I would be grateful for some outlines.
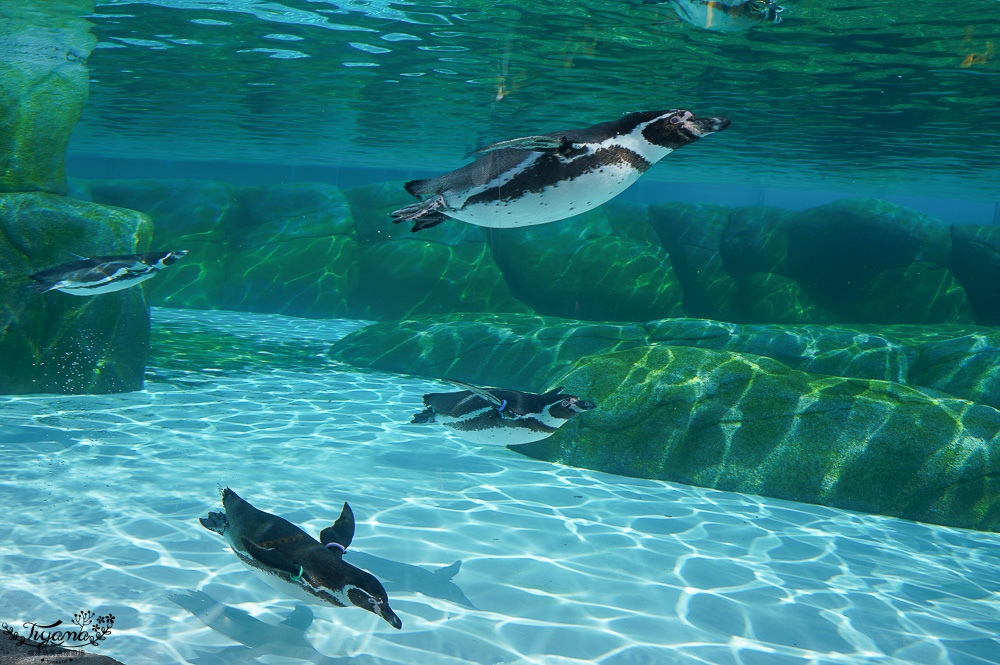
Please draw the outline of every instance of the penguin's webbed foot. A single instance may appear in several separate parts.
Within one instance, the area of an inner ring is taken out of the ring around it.
[[[208,516],[203,518],[198,518],[201,525],[206,528],[222,535],[228,527],[228,521],[224,513],[216,512],[209,512]]]
[[[401,208],[390,213],[393,223],[398,223],[408,221],[413,221],[417,222],[412,230],[416,231],[436,225],[448,218],[437,211],[445,209],[447,205],[443,196],[439,194],[430,199]],[[420,220],[427,217],[437,220],[429,224],[421,224]]]
[[[434,227],[448,220],[450,218],[444,214],[439,212],[435,212],[423,216],[415,220],[410,232],[415,232]]]
[[[416,424],[433,423],[435,420],[435,412],[429,408],[421,412],[414,415],[409,424]]]

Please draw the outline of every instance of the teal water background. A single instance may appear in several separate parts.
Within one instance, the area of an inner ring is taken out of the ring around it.
[[[734,120],[731,129],[672,156],[644,179],[783,189],[919,195],[944,199],[996,202],[1000,170],[1000,89],[1000,1],[948,2],[789,0],[782,24],[732,34],[702,30],[679,20],[669,6],[605,0],[420,2],[280,0],[153,0],[99,2],[92,22],[100,42],[90,58],[91,98],[70,146],[70,154],[150,160],[209,160],[276,165],[313,165],[410,170],[425,175],[461,165],[465,151],[493,140],[592,124],[638,109],[682,107],[703,115],[726,114]],[[75,176],[94,177],[77,167]]]
[[[311,322],[272,315],[156,309],[146,390],[115,396],[21,396],[3,399],[3,505],[19,518],[4,526],[2,617],[54,619],[88,607],[117,613],[116,632],[98,650],[130,664],[333,663],[340,665],[666,665],[670,663],[726,665],[987,665],[1000,663],[1000,536],[821,507],[616,476],[533,460],[500,447],[483,450],[446,433],[407,426],[424,392],[443,389],[439,382],[332,367],[323,353],[353,322]],[[783,23],[738,33],[715,33],[681,22],[670,8],[623,1],[397,2],[354,0],[153,0],[99,2],[91,21],[99,43],[89,59],[90,99],[70,144],[69,174],[77,178],[204,178],[248,184],[319,180],[343,186],[431,175],[461,165],[465,151],[493,140],[592,124],[638,109],[679,107],[732,117],[732,128],[669,156],[624,197],[631,202],[675,200],[803,208],[847,195],[871,195],[910,205],[949,222],[991,223],[1000,200],[1000,2],[788,1]],[[252,502],[318,533],[349,499],[359,515],[356,553],[418,568],[399,578],[357,558],[384,580],[406,627],[400,634],[357,609],[315,608],[310,622],[285,623],[300,607],[252,578],[222,541],[196,521],[218,506],[216,484],[230,484]],[[416,584],[418,575],[442,569],[463,560],[453,583]]]

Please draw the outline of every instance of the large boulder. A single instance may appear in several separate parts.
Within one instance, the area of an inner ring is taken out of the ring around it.
[[[684,304],[687,314],[739,322],[768,323],[880,323],[884,324],[965,323],[974,320],[969,298],[956,277],[957,269],[952,258],[952,234],[944,223],[906,208],[875,199],[845,199],[796,213],[766,206],[732,208],[678,204],[650,206],[649,219],[669,254],[684,290]]]
[[[79,297],[55,291],[39,296],[25,290],[30,273],[76,259],[76,254],[90,256],[148,251],[152,230],[149,220],[139,213],[43,193],[0,194],[0,394],[47,393],[108,393],[141,389],[149,341],[148,311],[142,286],[90,297]]]
[[[973,326],[856,325],[821,326],[811,325],[737,324],[701,319],[664,319],[641,324],[615,324],[523,315],[467,313],[412,318],[374,324],[349,334],[331,348],[331,358],[359,367],[438,378],[447,378],[527,390],[542,390],[553,376],[583,356],[646,345],[681,346],[765,356],[779,361],[793,369],[814,374],[888,381],[938,390],[957,397],[1000,409],[1000,332]]]
[[[527,390],[539,390],[550,382],[552,375],[582,356],[612,349],[646,344],[645,334],[640,326],[573,321],[522,314],[478,314],[465,313],[431,317],[420,317],[371,325],[344,337],[330,348],[330,357],[334,360],[362,368]]]
[[[381,320],[457,312],[501,312],[526,313],[532,310],[514,297],[484,243],[461,243],[453,245],[413,238],[407,238],[388,242],[380,242],[365,246],[359,256],[359,282],[353,294],[351,312],[355,318]]]
[[[495,260],[515,296],[543,315],[602,321],[638,321],[683,315],[681,286],[673,273],[669,258],[662,250],[647,243],[615,235],[606,209],[599,209],[564,222],[513,229],[492,230],[488,235]]]
[[[738,307],[739,300],[738,285],[726,269],[719,251],[722,238],[728,224],[729,208],[725,206],[672,203],[649,206],[649,222],[668,253],[683,291],[683,308],[689,316],[734,321],[739,320]]]
[[[66,192],[65,169],[65,152],[71,131],[77,122],[88,95],[89,76],[86,61],[97,40],[89,31],[91,24],[81,16],[93,12],[94,0],[17,0],[0,3],[0,144],[0,192],[43,191],[62,194]]]
[[[1000,325],[1000,288],[996,288],[1000,281],[1000,226],[962,225],[954,225],[950,227],[952,244],[951,269],[968,295],[977,323],[984,325]]]
[[[549,383],[596,400],[600,408],[572,420],[548,439],[516,448],[532,457],[600,471],[781,498],[965,528],[1000,530],[1000,413],[996,409],[891,382],[811,375],[759,356],[686,347],[644,346],[584,357]]]

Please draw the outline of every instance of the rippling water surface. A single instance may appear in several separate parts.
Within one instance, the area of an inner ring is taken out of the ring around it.
[[[75,137],[74,151],[168,159],[235,159],[293,164],[367,165],[426,171],[459,165],[466,150],[488,141],[593,124],[635,109],[677,107],[733,117],[733,128],[672,158],[651,177],[791,188],[875,185],[942,197],[995,200],[1000,179],[1000,52],[1000,1],[950,2],[787,0],[784,22],[735,33],[712,32],[680,21],[669,6],[605,0],[390,2],[383,0],[146,0],[99,2],[93,20],[100,44],[89,60],[94,81],[89,107]]]

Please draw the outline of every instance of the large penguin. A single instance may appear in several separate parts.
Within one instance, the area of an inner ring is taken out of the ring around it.
[[[479,157],[474,162],[449,173],[430,179],[409,181],[405,185],[406,191],[424,200],[392,212],[393,222],[414,222],[412,230],[417,231],[435,226],[450,218],[485,227],[510,228],[553,222],[586,212],[615,197],[636,181],[651,166],[674,150],[730,126],[729,118],[722,117],[699,118],[687,110],[672,109],[629,113],[618,119],[583,129],[561,131],[498,142],[472,152]]]
[[[380,616],[395,628],[400,629],[403,623],[389,607],[387,595],[381,583],[372,575],[343,561],[343,555],[353,538],[355,524],[353,514],[348,504],[344,504],[341,515],[333,525],[323,530],[318,541],[288,521],[255,508],[227,487],[223,490],[222,499],[225,513],[211,512],[199,521],[203,526],[225,537],[240,560],[255,574],[276,589],[305,600],[326,603],[339,607],[354,605]]]

